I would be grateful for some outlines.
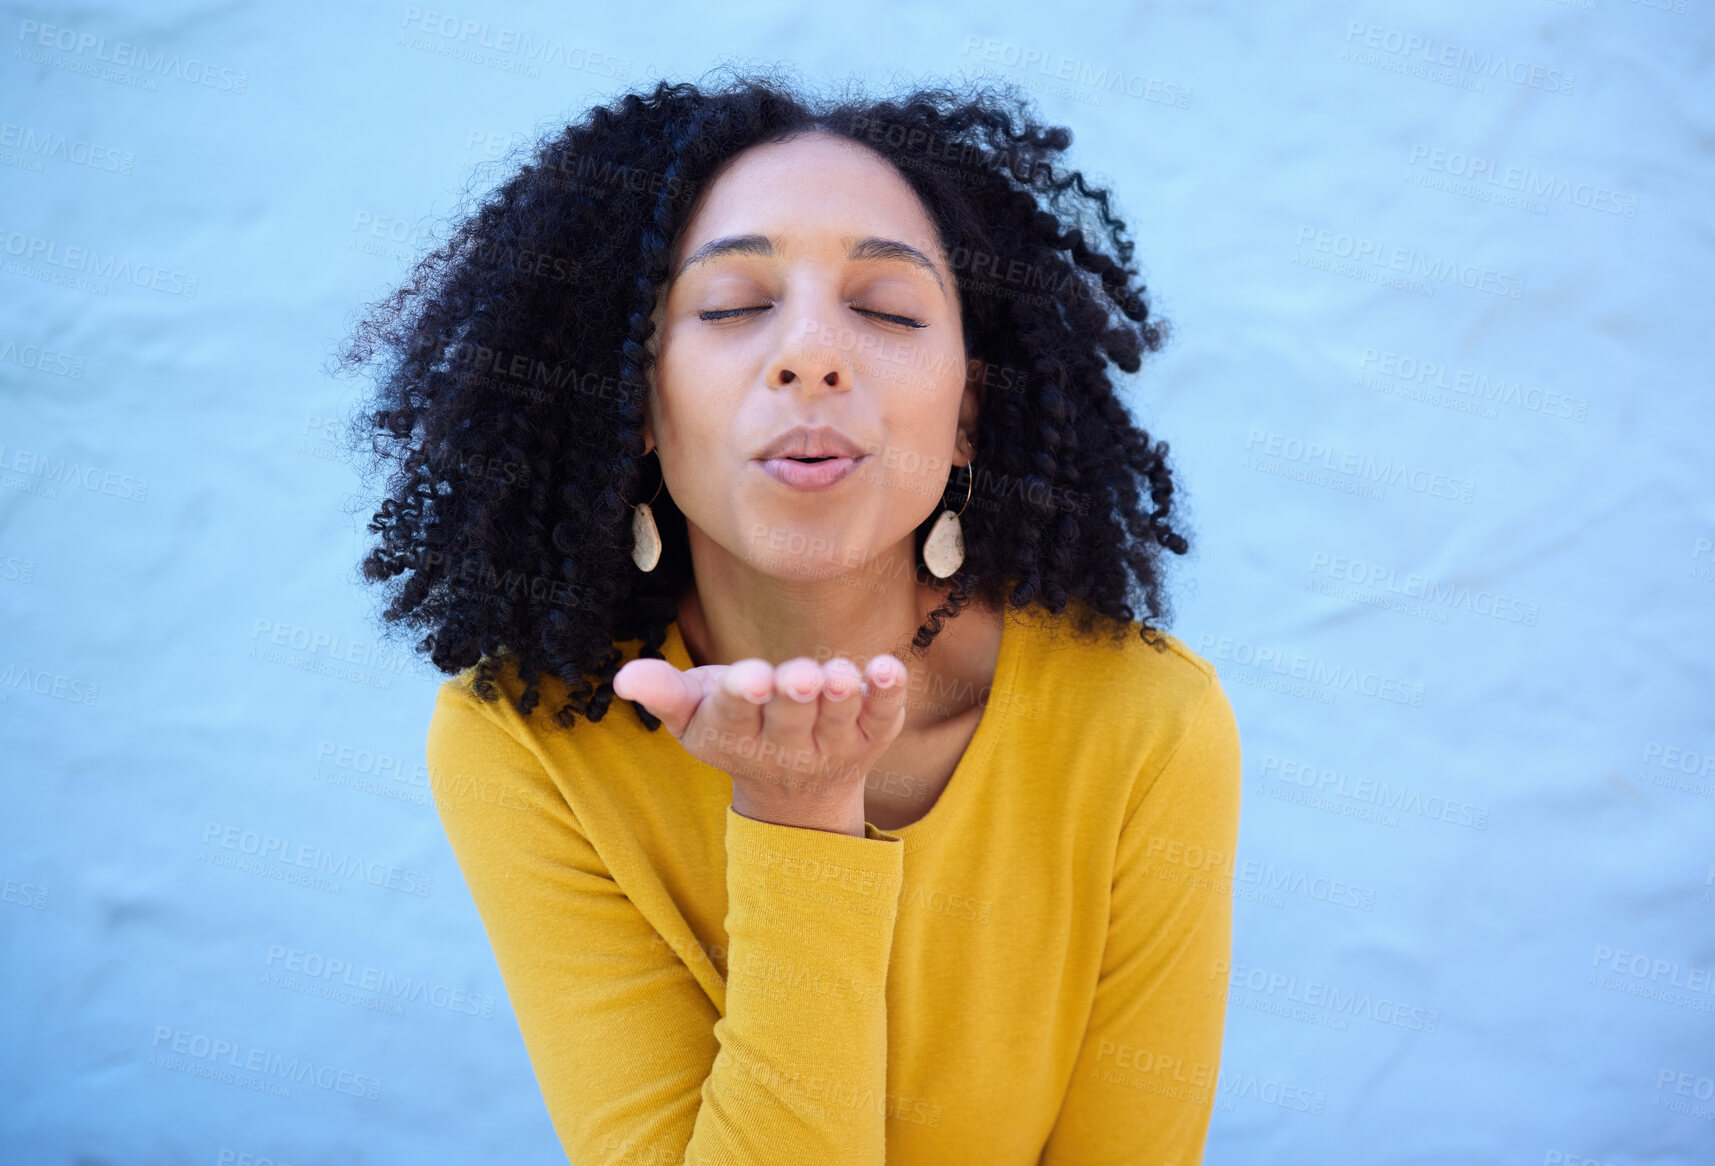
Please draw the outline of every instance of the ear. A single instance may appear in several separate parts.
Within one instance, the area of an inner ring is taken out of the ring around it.
[[[959,426],[970,440],[974,441],[974,436],[977,431],[978,421],[986,394],[987,364],[983,359],[972,357],[967,362],[967,375],[959,413]],[[968,465],[970,460],[968,454],[965,461],[954,460],[954,465]]]

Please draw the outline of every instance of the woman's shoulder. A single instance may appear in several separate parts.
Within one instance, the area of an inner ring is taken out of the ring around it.
[[[527,714],[518,708],[526,689],[515,659],[502,655],[464,669],[440,683],[427,732],[426,760],[439,805],[442,787],[455,792],[466,786],[512,790],[514,802],[568,808],[591,830],[603,800],[619,796],[619,787],[646,781],[678,747],[664,727],[651,735],[627,701],[613,698],[599,722],[579,714],[563,724],[557,715],[567,702],[572,687],[552,673],[535,678],[536,697]],[[448,800],[453,809],[472,802],[470,797]],[[502,826],[510,819],[501,814],[495,821]]]
[[[1060,614],[1032,607],[1018,617],[1028,627],[1029,653],[1037,677],[1025,677],[1040,689],[1045,681],[1086,701],[1134,701],[1143,697],[1153,704],[1199,701],[1211,686],[1220,686],[1214,666],[1166,629],[1149,627],[1137,620],[1123,621],[1092,615],[1089,624],[1080,627],[1081,614],[1073,604]]]
[[[1036,728],[1037,746],[1060,758],[1083,757],[1112,774],[1142,775],[1157,772],[1176,755],[1236,757],[1239,728],[1215,667],[1170,632],[1138,623],[1111,621],[1081,631],[1074,613],[1051,614],[1043,611],[1030,614],[1028,643],[1020,661],[1019,682]]]
[[[627,702],[614,698],[609,704],[602,722],[592,722],[582,715],[563,725],[556,715],[568,702],[572,687],[557,675],[542,672],[527,685],[521,676],[517,658],[509,654],[487,657],[443,680],[438,687],[430,733],[487,734],[502,732],[538,754],[610,735],[596,732],[602,723],[626,720],[631,711]],[[533,687],[532,699],[526,704],[526,692]]]

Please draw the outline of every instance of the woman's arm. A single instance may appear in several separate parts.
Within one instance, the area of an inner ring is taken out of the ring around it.
[[[1059,1117],[1040,1158],[1041,1166],[1191,1166],[1201,1162],[1216,1090],[1226,1006],[1225,980],[1215,978],[1228,964],[1231,947],[1231,872],[1238,831],[1242,773],[1239,736],[1231,705],[1213,676],[1184,735],[1157,775],[1139,775],[1148,785],[1121,830],[1116,860],[1108,940],[1086,1035]]]
[[[581,1166],[613,1162],[709,1164],[715,1166],[809,1162],[834,1166],[882,1166],[885,1151],[886,979],[902,868],[902,842],[760,822],[726,810],[728,972],[724,1016],[607,870],[543,765],[469,694],[443,685],[429,729],[427,757],[438,813],[487,932],[552,1121],[569,1158]],[[599,732],[593,723],[570,731]]]

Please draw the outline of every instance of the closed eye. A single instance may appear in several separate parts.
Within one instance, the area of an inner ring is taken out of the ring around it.
[[[705,321],[712,322],[738,317],[745,313],[765,311],[769,306],[761,306],[699,312],[699,318]],[[852,305],[854,311],[883,319],[906,326],[917,328],[927,327],[924,323],[909,317],[860,308]]]
[[[854,307],[853,310],[914,328],[927,327],[924,323],[911,318],[900,315],[885,313]]]

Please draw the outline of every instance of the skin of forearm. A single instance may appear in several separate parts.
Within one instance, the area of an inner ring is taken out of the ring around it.
[[[864,788],[862,784],[857,787],[858,797],[842,796],[837,799],[823,798],[771,798],[763,802],[748,796],[742,788],[735,785],[732,800],[734,810],[745,817],[776,824],[841,833],[861,837],[865,835],[865,809],[862,793]]]

